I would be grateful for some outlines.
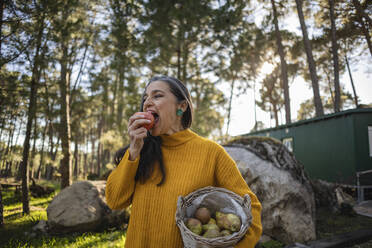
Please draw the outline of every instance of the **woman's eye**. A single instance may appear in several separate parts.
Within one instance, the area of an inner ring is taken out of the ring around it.
[[[155,95],[154,98],[158,98],[162,97],[162,95]]]

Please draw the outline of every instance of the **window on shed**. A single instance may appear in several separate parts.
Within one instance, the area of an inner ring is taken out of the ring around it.
[[[372,126],[368,126],[368,132],[369,148],[369,154],[371,158],[372,156]]]
[[[287,147],[289,151],[293,152],[293,138],[291,137],[287,138],[284,138],[282,141],[283,145]]]

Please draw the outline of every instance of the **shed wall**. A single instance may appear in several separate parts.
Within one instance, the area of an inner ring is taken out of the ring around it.
[[[293,151],[296,157],[304,166],[305,170],[311,178],[316,178],[334,182],[346,183],[350,183],[354,184],[356,170],[354,165],[356,157],[354,146],[356,142],[354,138],[354,119],[349,115],[308,123],[297,126],[274,130],[270,131],[270,136],[280,140],[291,137],[293,138]],[[259,134],[267,136],[267,132]]]

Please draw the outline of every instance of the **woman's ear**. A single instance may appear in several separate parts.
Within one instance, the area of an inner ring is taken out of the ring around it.
[[[178,108],[182,109],[183,112],[186,112],[188,105],[186,100],[185,100],[180,103]]]

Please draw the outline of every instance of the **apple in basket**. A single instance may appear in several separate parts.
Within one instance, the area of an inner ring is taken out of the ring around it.
[[[216,214],[217,225],[221,228],[224,229],[229,230],[233,232],[239,231],[241,226],[241,222],[239,217],[237,215],[229,213],[227,214],[220,212],[217,211]]]
[[[192,232],[198,235],[201,235],[206,238],[214,238],[223,236],[227,236],[239,231],[241,227],[241,222],[240,217],[232,213],[225,213],[218,211],[212,213],[208,208],[204,207],[199,207],[195,212],[193,218],[188,218],[185,223],[187,228]],[[213,215],[215,218],[214,220]]]
[[[202,232],[202,225],[200,221],[200,220],[194,218],[190,218],[188,219],[187,220],[186,225],[189,230],[198,235],[200,235]]]

